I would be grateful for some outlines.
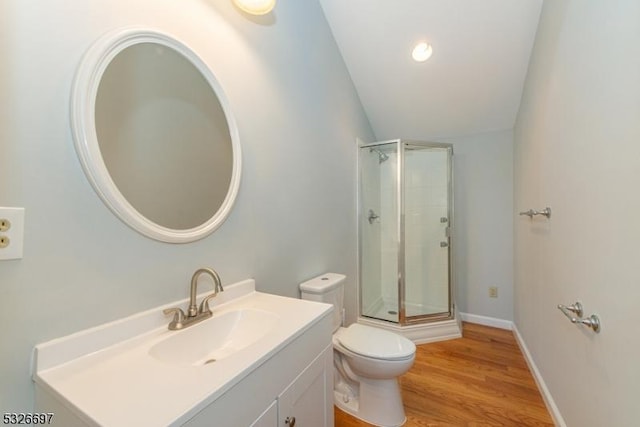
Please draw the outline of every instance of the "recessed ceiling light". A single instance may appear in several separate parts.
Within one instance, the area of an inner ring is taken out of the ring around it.
[[[418,42],[415,46],[412,52],[412,58],[417,62],[423,62],[430,58],[433,52],[432,46],[425,42]]]
[[[250,14],[257,15],[263,15],[268,13],[275,7],[276,0],[233,0],[236,5],[242,10]]]

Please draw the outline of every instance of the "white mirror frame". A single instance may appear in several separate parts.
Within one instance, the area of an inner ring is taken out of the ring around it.
[[[76,74],[71,94],[70,107],[71,126],[75,147],[85,174],[96,192],[111,211],[127,225],[144,235],[159,241],[174,243],[184,243],[191,242],[204,238],[220,226],[228,216],[235,201],[239,188],[241,172],[241,150],[237,125],[231,112],[229,103],[220,85],[207,65],[192,49],[172,36],[160,31],[143,28],[125,28],[108,33],[96,41],[88,50],[82,59]],[[232,175],[227,195],[217,212],[207,221],[199,226],[189,229],[179,230],[167,228],[149,220],[134,208],[118,189],[111,177],[103,160],[97,139],[95,120],[96,97],[100,81],[107,67],[114,57],[126,48],[139,43],[156,43],[175,50],[182,55],[197,68],[211,87],[218,99],[226,117],[231,138],[233,158]]]

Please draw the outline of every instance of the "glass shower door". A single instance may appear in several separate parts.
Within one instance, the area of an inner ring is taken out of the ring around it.
[[[402,266],[404,287],[401,295],[403,314],[400,319],[402,323],[411,323],[429,317],[451,317],[450,254],[450,226],[452,206],[451,200],[451,162],[452,148],[422,145],[418,143],[403,142],[404,153],[402,198],[403,212],[402,236],[404,241],[402,245],[404,266]]]
[[[398,273],[399,235],[399,219],[398,174],[399,170],[398,141],[360,147],[359,153],[360,177],[360,304],[363,316],[394,322],[399,322],[399,277]]]

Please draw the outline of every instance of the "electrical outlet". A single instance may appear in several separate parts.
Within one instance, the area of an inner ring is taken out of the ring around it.
[[[490,287],[489,288],[489,297],[493,298],[497,298],[498,296],[498,287],[494,286]]]
[[[0,260],[6,260],[21,259],[23,255],[24,216],[25,208],[0,207]]]

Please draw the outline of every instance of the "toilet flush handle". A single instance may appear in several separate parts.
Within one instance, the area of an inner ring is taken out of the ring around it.
[[[285,421],[285,425],[286,424],[290,427],[294,427],[296,422],[296,418],[294,417],[287,417]]]

